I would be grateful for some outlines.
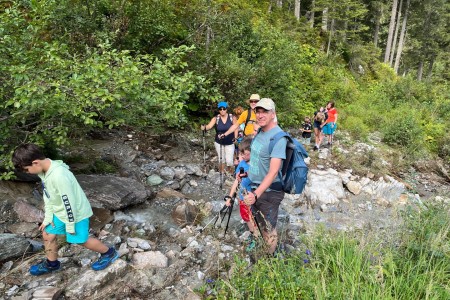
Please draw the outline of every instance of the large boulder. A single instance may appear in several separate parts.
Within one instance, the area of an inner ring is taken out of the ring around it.
[[[0,262],[12,259],[18,257],[22,256],[26,251],[31,251],[30,243],[26,238],[19,236],[15,234],[4,233],[0,235]]]
[[[117,280],[122,278],[128,271],[127,263],[123,259],[118,259],[104,270],[100,271],[95,271],[91,269],[81,272],[75,277],[73,279],[65,289],[65,295],[66,299],[92,299],[95,294],[99,299],[107,299],[113,294],[110,290],[115,290],[119,285]]]
[[[184,200],[174,208],[171,214],[174,221],[181,227],[188,225],[192,225],[195,222],[199,215],[199,210],[193,203],[193,201],[188,201]]]
[[[111,210],[116,210],[124,208],[128,206],[142,203],[146,201],[149,195],[144,186],[136,180],[129,178],[113,176],[109,175],[105,176],[93,175],[78,175],[77,178],[80,184],[84,190],[93,207],[110,209]]]
[[[332,169],[324,170],[318,170],[314,169],[309,172],[308,177],[308,181],[304,193],[306,198],[313,204],[319,204],[317,205],[338,203],[340,199],[344,199],[346,195],[341,178],[337,171]]]
[[[19,200],[14,203],[14,210],[16,213],[19,219],[20,220],[24,222],[31,222],[40,223],[43,221],[44,217],[44,212],[34,206],[23,200]]]

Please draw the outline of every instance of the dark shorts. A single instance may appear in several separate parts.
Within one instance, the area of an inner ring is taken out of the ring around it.
[[[269,232],[276,228],[277,221],[278,217],[279,206],[284,197],[284,192],[280,191],[266,191],[259,197],[255,203],[252,208],[257,222],[265,231]]]
[[[320,127],[322,123],[320,122],[314,121],[313,123],[313,127],[315,128],[319,128],[317,129],[322,130],[322,128]]]

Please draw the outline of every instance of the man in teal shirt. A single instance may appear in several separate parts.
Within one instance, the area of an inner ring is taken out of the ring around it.
[[[278,141],[274,146],[273,151],[269,153],[269,145],[270,141],[276,134],[282,130],[277,124],[275,105],[272,99],[268,98],[263,98],[258,103],[256,107],[256,112],[257,122],[261,129],[256,135],[251,146],[251,153],[249,173],[249,178],[252,183],[253,191],[246,196],[245,201],[248,205],[253,205],[256,220],[261,227],[262,233],[265,240],[268,245],[268,253],[274,254],[278,241],[276,228],[279,206],[284,197],[284,194],[278,173],[286,156],[286,148],[287,140],[283,138]]]

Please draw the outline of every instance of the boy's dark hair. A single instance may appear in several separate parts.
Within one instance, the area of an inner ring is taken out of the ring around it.
[[[335,104],[333,101],[331,101],[327,103],[331,105],[331,108],[334,108]]]
[[[15,168],[18,169],[22,170],[23,168],[27,166],[31,166],[33,161],[36,160],[42,160],[46,158],[39,146],[29,143],[28,144],[24,144],[20,145],[15,149],[13,154],[12,157],[12,161]]]
[[[240,143],[238,147],[240,152],[244,152],[246,150],[250,151],[251,147],[252,137],[250,136],[246,136]]]

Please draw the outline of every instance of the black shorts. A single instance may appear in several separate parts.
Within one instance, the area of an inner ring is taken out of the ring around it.
[[[275,229],[276,227],[278,216],[279,206],[284,197],[285,192],[281,191],[266,191],[259,197],[252,207],[253,212],[257,222],[267,233]]]
[[[322,123],[320,122],[314,121],[313,123],[313,127],[315,128],[319,128],[317,129],[322,130],[322,128],[320,127]]]

